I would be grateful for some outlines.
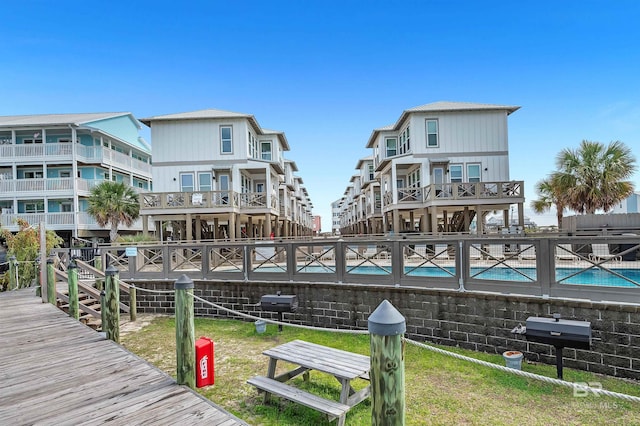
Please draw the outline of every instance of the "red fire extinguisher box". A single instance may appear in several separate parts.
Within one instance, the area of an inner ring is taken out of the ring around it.
[[[210,339],[206,337],[201,337],[195,341],[196,363],[196,387],[200,388],[205,386],[214,385],[214,342]]]

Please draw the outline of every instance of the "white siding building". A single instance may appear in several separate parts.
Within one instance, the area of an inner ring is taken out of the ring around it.
[[[153,175],[155,179],[153,194],[144,194],[141,207],[142,214],[153,216],[155,221],[171,221],[174,237],[179,239],[260,238],[274,236],[306,235],[311,232],[312,220],[310,201],[300,179],[293,175],[295,164],[284,159],[284,152],[289,150],[289,144],[283,132],[263,129],[252,115],[211,109],[199,111],[150,117],[140,120],[151,128],[154,153]]]
[[[370,216],[370,221],[350,223],[343,233],[382,232],[468,232],[473,219],[478,217],[478,230],[482,233],[482,222],[488,211],[501,210],[507,216],[512,203],[518,207],[519,224],[524,221],[523,205],[524,201],[523,182],[510,180],[507,117],[520,107],[512,106],[450,102],[438,102],[405,110],[394,124],[373,130],[366,147],[373,149],[373,165],[376,183],[380,186],[382,216]],[[376,189],[370,189],[373,200],[372,208],[375,212]]]

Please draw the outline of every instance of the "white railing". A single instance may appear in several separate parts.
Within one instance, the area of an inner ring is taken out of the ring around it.
[[[152,167],[149,163],[141,161],[126,154],[103,147],[91,147],[79,145],[77,151],[77,156],[87,162],[99,163],[103,163],[116,166],[120,166],[122,168],[147,174],[151,174]]]
[[[0,180],[0,193],[8,195],[15,192],[33,192],[56,191],[73,191],[73,182],[71,178],[48,178],[46,179],[22,179]]]
[[[13,231],[18,229],[17,220],[18,218],[26,220],[30,224],[37,224],[43,222],[47,225],[55,227],[68,228],[74,224],[74,219],[75,213],[69,212],[65,212],[61,213],[30,213],[8,214],[4,214],[0,215],[0,223],[3,228]]]
[[[3,158],[14,158],[37,157],[40,159],[44,156],[51,157],[66,157],[71,158],[73,148],[71,143],[45,143],[43,144],[27,144],[5,145],[0,145],[0,156]]]

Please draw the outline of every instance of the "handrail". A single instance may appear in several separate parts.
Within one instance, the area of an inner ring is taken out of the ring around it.
[[[92,273],[93,275],[101,278],[105,278],[105,273],[85,262],[79,259],[75,259],[77,265],[83,269],[88,271]],[[131,285],[122,280],[118,279],[119,284],[119,288],[126,293],[130,293],[130,289]]]

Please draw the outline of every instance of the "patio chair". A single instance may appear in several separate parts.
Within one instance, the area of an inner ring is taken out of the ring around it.
[[[449,260],[450,258],[448,252],[448,245],[446,244],[436,244],[435,247],[434,251],[435,251],[433,259],[444,260]]]
[[[611,259],[615,261],[622,261],[621,257],[615,254],[611,254],[609,248],[609,244],[599,244],[595,243],[591,245],[592,249],[592,253],[588,256],[592,260],[607,260]]]
[[[530,244],[521,244],[520,247],[519,258],[522,260],[535,260],[536,258],[536,253],[535,246]]]
[[[556,260],[573,261],[577,261],[581,258],[573,252],[572,244],[558,244],[556,248]]]
[[[500,260],[505,259],[504,250],[504,245],[502,244],[490,244],[487,246],[488,258],[491,259],[498,259]]]
[[[472,260],[479,260],[483,258],[483,254],[482,246],[478,244],[472,244],[469,249],[469,258]]]

